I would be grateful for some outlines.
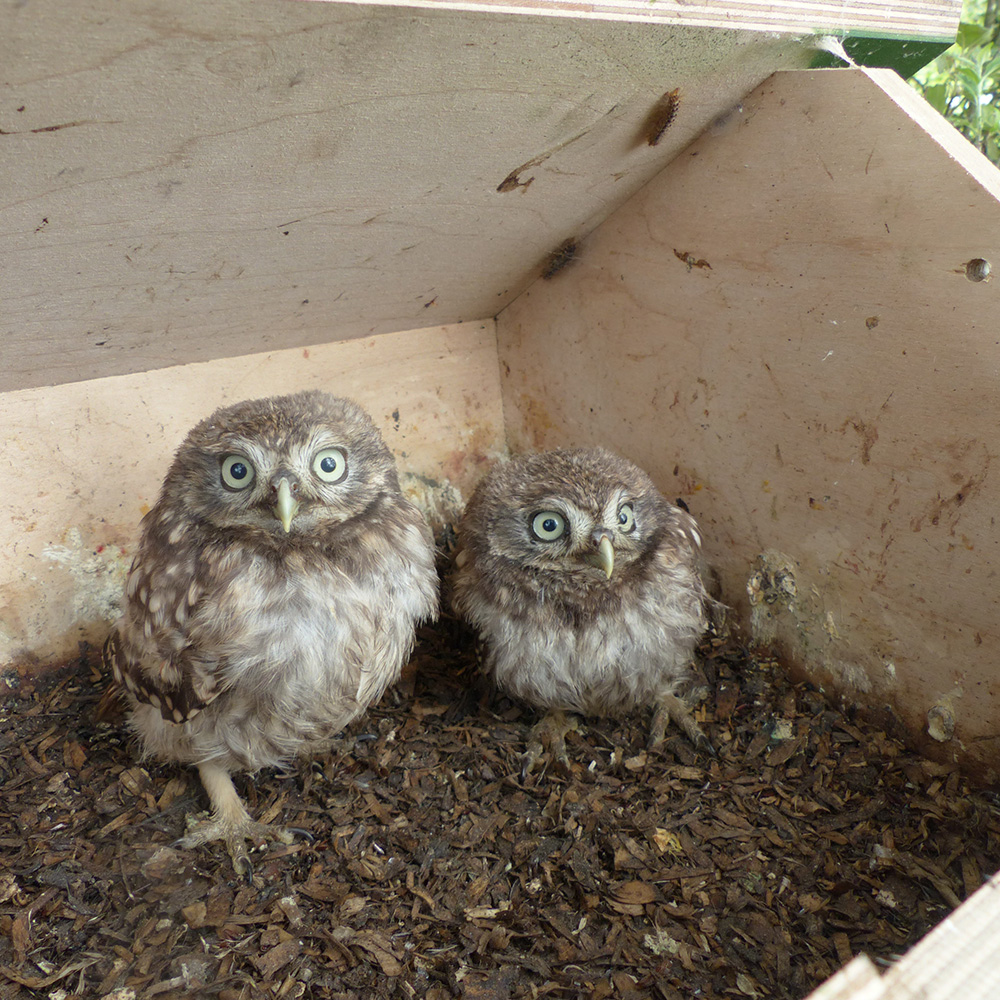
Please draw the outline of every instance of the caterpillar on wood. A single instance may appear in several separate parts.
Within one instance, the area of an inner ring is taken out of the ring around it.
[[[664,94],[651,111],[647,121],[646,140],[650,146],[656,146],[676,117],[681,99],[679,87]]]

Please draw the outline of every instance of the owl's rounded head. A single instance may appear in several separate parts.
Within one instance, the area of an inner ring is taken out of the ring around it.
[[[275,539],[289,540],[350,519],[366,510],[382,493],[399,493],[395,462],[370,416],[355,402],[316,390],[291,395],[245,401],[219,409],[192,429],[181,445],[167,474],[157,507],[178,510],[217,529],[240,529]]]
[[[479,555],[514,563],[538,573],[572,574],[575,578],[595,584],[616,579],[651,546],[671,509],[646,473],[622,457],[600,448],[558,450],[523,456],[495,466],[480,483],[468,504],[463,521],[463,533]]]

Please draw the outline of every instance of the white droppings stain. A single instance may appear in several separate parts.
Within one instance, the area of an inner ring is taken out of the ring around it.
[[[72,606],[74,621],[83,622],[114,619],[118,614],[130,559],[115,546],[109,546],[98,552],[90,545],[85,545],[79,529],[73,528],[67,531],[64,544],[47,545],[41,552],[41,558],[67,575],[72,582]]]
[[[823,625],[824,631],[832,638],[838,640],[842,638],[837,628],[832,611],[827,611]]]
[[[421,476],[404,473],[400,477],[401,488],[408,499],[418,507],[432,526],[453,522],[457,519],[464,507],[464,499],[459,489],[452,483],[445,479],[439,481],[429,480]]]
[[[786,741],[793,738],[795,734],[795,728],[792,721],[784,718],[777,718],[774,722],[771,734],[771,739],[775,741]]]

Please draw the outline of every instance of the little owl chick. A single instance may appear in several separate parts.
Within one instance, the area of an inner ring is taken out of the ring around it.
[[[139,547],[128,577],[124,608],[105,645],[105,658],[114,679],[109,694],[122,693],[130,709],[130,724],[148,755],[196,765],[214,811],[211,819],[196,826],[181,842],[186,848],[222,839],[238,872],[251,872],[244,841],[285,835],[251,819],[232,784],[231,773],[279,765],[322,746],[395,682],[414,642],[415,624],[437,616],[437,583],[432,536],[420,512],[402,495],[393,458],[368,414],[351,401],[314,391],[244,402],[217,411],[195,427],[181,445],[166,476],[158,500],[142,521]]]
[[[695,644],[706,629],[706,594],[696,563],[701,540],[693,517],[663,499],[646,473],[628,461],[603,449],[556,450],[523,457],[495,466],[475,489],[460,523],[453,596],[454,609],[476,628],[487,645],[486,669],[501,689],[549,713],[533,731],[522,773],[527,774],[546,743],[565,767],[564,735],[572,727],[564,713],[615,717],[645,704],[655,707],[651,741],[661,741],[668,719],[681,726],[693,741],[705,739],[675,690],[688,674]]]

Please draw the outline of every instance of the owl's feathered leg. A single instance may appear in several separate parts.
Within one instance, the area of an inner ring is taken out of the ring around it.
[[[664,741],[667,725],[671,722],[681,730],[696,748],[714,754],[714,748],[694,718],[690,709],[683,700],[671,693],[664,693],[658,697],[653,716],[648,739],[648,748],[654,748]]]
[[[213,812],[211,818],[192,827],[178,843],[185,848],[192,848],[217,840],[224,842],[237,873],[252,882],[252,868],[246,848],[246,841],[260,842],[274,839],[290,844],[293,835],[286,830],[253,820],[247,812],[226,769],[212,762],[198,764],[199,775],[211,802]]]
[[[526,750],[522,757],[521,776],[524,780],[546,750],[568,773],[570,766],[565,745],[565,735],[571,731],[578,731],[578,719],[560,710],[552,710],[533,726],[530,732]]]

